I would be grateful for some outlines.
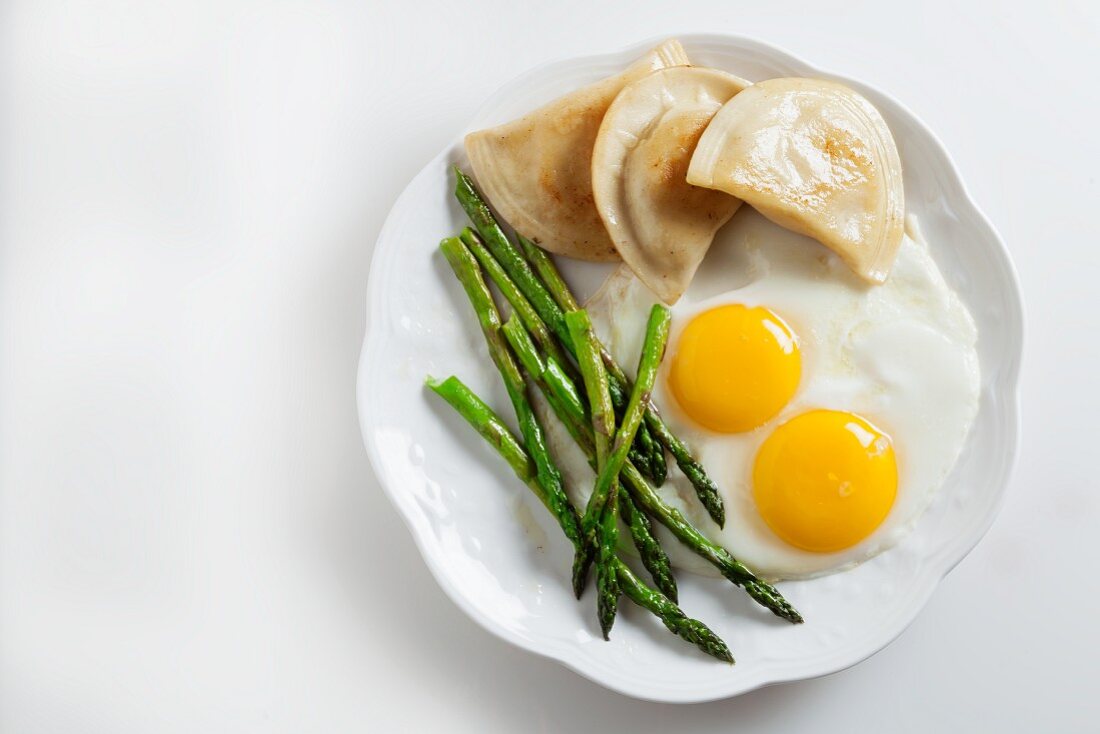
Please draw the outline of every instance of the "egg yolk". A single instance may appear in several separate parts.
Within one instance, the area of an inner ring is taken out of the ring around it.
[[[801,374],[801,361],[796,338],[787,324],[777,314],[766,308],[731,304],[710,309],[695,316],[683,329],[670,363],[669,386],[680,407],[697,423],[713,431],[724,433],[742,432],[758,427],[776,415],[795,393]]]
[[[896,460],[890,437],[860,416],[841,411],[815,410],[798,416],[776,428],[759,449],[753,469],[753,494],[759,513],[770,528],[790,545],[812,552],[833,552],[852,546],[870,535],[887,516],[895,500],[898,480]]]

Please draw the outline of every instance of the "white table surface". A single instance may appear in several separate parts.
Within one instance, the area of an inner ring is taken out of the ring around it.
[[[592,2],[321,3],[303,2],[7,2],[0,8],[0,731],[19,732],[420,731],[1095,731],[1100,714],[1099,481],[1100,354],[1099,15],[1096,2],[1006,3],[779,2],[637,0],[600,7]],[[677,29],[753,35],[893,93],[927,121],[952,151],[976,199],[1004,235],[1020,271],[1029,319],[1023,384],[1024,440],[1016,473],[999,521],[898,641],[862,665],[820,680],[765,689],[728,702],[683,707],[638,702],[604,691],[552,663],[511,648],[470,622],[437,588],[368,467],[357,424],[354,385],[372,246],[388,208],[407,181],[464,123],[485,96],[518,72],[549,59],[609,50]]]

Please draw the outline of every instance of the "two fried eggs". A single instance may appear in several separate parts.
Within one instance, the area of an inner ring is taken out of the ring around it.
[[[884,285],[867,285],[821,244],[774,225],[746,206],[719,234],[687,291],[673,309],[672,333],[653,396],[674,432],[690,445],[717,484],[726,504],[726,527],[718,528],[700,505],[689,482],[671,464],[668,482],[659,490],[668,503],[757,572],[774,579],[808,578],[847,569],[895,545],[914,524],[955,464],[977,412],[980,378],[973,318],[944,280],[911,220],[891,276]],[[647,313],[657,298],[624,267],[620,267],[587,304],[595,328],[620,365],[630,373],[641,350]],[[557,424],[546,422],[571,488],[587,493],[592,474]],[[664,545],[678,566],[709,574],[709,567],[670,539]]]

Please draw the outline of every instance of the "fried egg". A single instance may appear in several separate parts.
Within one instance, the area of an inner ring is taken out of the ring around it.
[[[891,276],[883,285],[868,285],[821,244],[777,226],[746,206],[719,234],[691,285],[673,309],[672,331],[653,397],[673,431],[692,448],[718,486],[726,505],[726,527],[719,528],[700,505],[688,480],[672,465],[661,495],[695,525],[760,574],[773,579],[809,578],[850,568],[898,543],[932,500],[958,458],[977,412],[980,385],[975,322],[936,266],[911,217]],[[632,375],[641,349],[649,307],[658,300],[627,268],[619,267],[587,305],[596,330],[624,370]],[[591,488],[592,474],[577,451],[559,451],[569,485],[582,496]],[[676,566],[705,573],[714,571],[666,533],[661,538]],[[560,426],[550,420],[550,439],[558,445],[570,443]]]

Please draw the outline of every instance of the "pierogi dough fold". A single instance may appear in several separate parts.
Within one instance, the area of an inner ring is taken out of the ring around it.
[[[659,70],[625,87],[612,104],[599,128],[592,159],[592,184],[597,209],[620,256],[642,282],[667,304],[674,304],[687,287],[710,246],[717,230],[733,216],[742,201],[721,191],[689,185],[685,176],[698,140],[722,105],[751,83],[727,73],[709,68],[682,66]]]
[[[893,137],[879,112],[861,95],[838,83],[814,79],[780,78],[757,83],[736,95],[716,115],[701,138],[688,168],[688,183],[724,191],[743,200],[777,224],[813,238],[835,251],[853,271],[870,283],[884,283],[895,260],[904,231],[904,193],[900,160]]]
[[[595,207],[592,190],[591,159],[596,135],[606,111],[624,86],[658,69],[689,63],[680,42],[669,39],[620,73],[565,95],[512,122],[466,135],[465,147],[480,188],[499,215],[515,229],[553,253],[588,261],[613,261],[619,258]]]

